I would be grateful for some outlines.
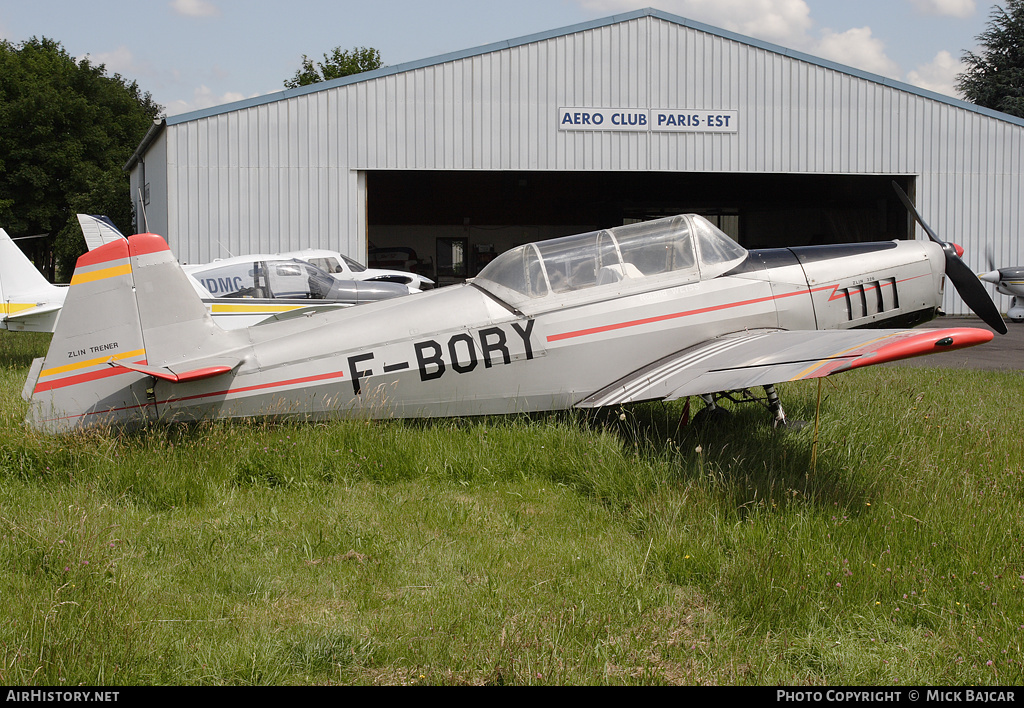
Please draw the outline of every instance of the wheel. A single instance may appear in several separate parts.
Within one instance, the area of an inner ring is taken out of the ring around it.
[[[700,428],[717,427],[729,425],[733,422],[733,413],[719,406],[705,406],[693,416],[691,423],[695,427]]]

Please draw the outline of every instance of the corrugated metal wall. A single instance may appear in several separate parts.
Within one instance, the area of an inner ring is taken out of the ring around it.
[[[366,196],[360,170],[596,170],[919,175],[917,201],[933,229],[968,248],[968,264],[979,270],[989,248],[1000,265],[1024,264],[1024,245],[1015,233],[1022,221],[1021,178],[1024,127],[799,55],[645,12],[626,19],[457,56],[369,78],[173,123],[166,126],[167,173],[166,234],[181,261],[198,262],[234,253],[330,246],[365,259]],[[558,130],[558,108],[570,106],[737,110],[739,130],[733,134]],[[961,313],[959,299],[947,297],[947,310]]]

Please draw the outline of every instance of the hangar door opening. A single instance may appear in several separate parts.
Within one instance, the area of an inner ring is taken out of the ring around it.
[[[494,256],[519,244],[693,211],[708,218],[747,249],[912,238],[909,216],[890,185],[894,180],[913,197],[913,179],[904,176],[614,172],[367,171],[368,265],[417,271],[444,286],[476,275]]]

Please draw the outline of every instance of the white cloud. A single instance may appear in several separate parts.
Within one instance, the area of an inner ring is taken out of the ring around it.
[[[817,55],[846,65],[888,77],[897,77],[901,74],[898,65],[885,54],[883,43],[872,35],[870,27],[852,28],[840,34],[826,29],[821,39],[812,50]]]
[[[122,45],[112,51],[86,55],[94,65],[104,65],[109,73],[117,73],[123,75],[137,75],[141,73],[146,73],[143,68],[137,62],[132,52],[127,46]]]
[[[658,9],[746,35],[792,47],[796,45],[811,27],[810,9],[804,0],[661,0],[658,4]],[[614,13],[651,6],[650,0],[576,0],[580,5],[595,11]]]
[[[965,18],[970,16],[976,11],[976,4],[975,0],[910,0],[915,9],[920,13],[928,15],[950,16],[960,18]]]
[[[169,5],[175,13],[189,17],[215,17],[221,14],[219,8],[207,0],[172,0]]]
[[[170,102],[165,108],[166,115],[176,115],[246,99],[246,95],[236,92],[228,92],[221,94],[215,94],[206,84],[194,89],[192,98],[188,100],[182,99]]]
[[[928,90],[950,96],[959,95],[955,88],[957,75],[963,72],[964,67],[961,62],[953,57],[948,51],[941,50],[930,63],[920,66],[915,70],[908,72],[907,81],[912,84]]]
[[[907,73],[887,54],[884,42],[867,26],[839,31],[827,28],[816,29],[806,0],[660,0],[657,7],[667,12],[768,41],[879,75],[898,79],[942,94],[955,96],[955,76],[963,70],[958,61],[947,51],[940,51],[932,61]],[[976,12],[977,0],[909,0],[919,13],[962,18]],[[650,0],[575,0],[579,5],[596,12],[611,14],[650,6]]]

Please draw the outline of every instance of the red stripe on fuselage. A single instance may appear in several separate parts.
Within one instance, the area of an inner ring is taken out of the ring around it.
[[[333,372],[326,374],[304,377],[282,381],[233,389],[229,389],[179,398],[141,404],[66,416],[60,416],[47,420],[63,420],[85,417],[91,415],[105,415],[117,412],[136,409],[154,405],[163,405],[213,396],[224,395],[265,389],[344,377],[344,372]],[[139,373],[124,369],[112,367],[107,371],[100,371],[69,378],[47,384],[45,388],[37,387],[36,391],[44,390],[105,377],[130,373]],[[72,378],[81,380],[65,384]],[[145,360],[133,363],[146,364]]]
[[[549,335],[546,341],[551,342],[595,334],[685,317],[750,305],[773,301],[785,298],[832,290],[829,301],[842,297],[837,294],[840,285],[828,285],[821,287],[741,301],[728,303],[685,311],[607,325],[557,334]],[[925,276],[919,275],[896,282],[906,282]]]
[[[329,373],[304,377],[283,381],[224,390],[200,394],[178,398],[170,398],[160,402],[160,405],[204,398],[213,396],[233,394],[253,391],[325,380],[333,378],[343,378],[343,372],[333,372]]]
[[[67,377],[37,385],[33,392],[42,392],[79,384],[123,374],[134,373],[145,375],[149,374],[118,366],[112,366],[108,368]],[[333,372],[331,373],[297,378],[283,381],[225,390],[195,395],[182,398],[170,398],[160,403],[189,400],[211,396],[230,394],[303,383],[334,378],[340,378],[344,376],[343,372]],[[147,359],[142,359],[131,363],[143,365],[147,365]]]
[[[38,383],[34,389],[33,394],[89,382],[127,373],[130,370],[114,367],[106,368],[86,373],[70,376],[44,383]],[[144,365],[147,363],[146,358],[132,363]]]

